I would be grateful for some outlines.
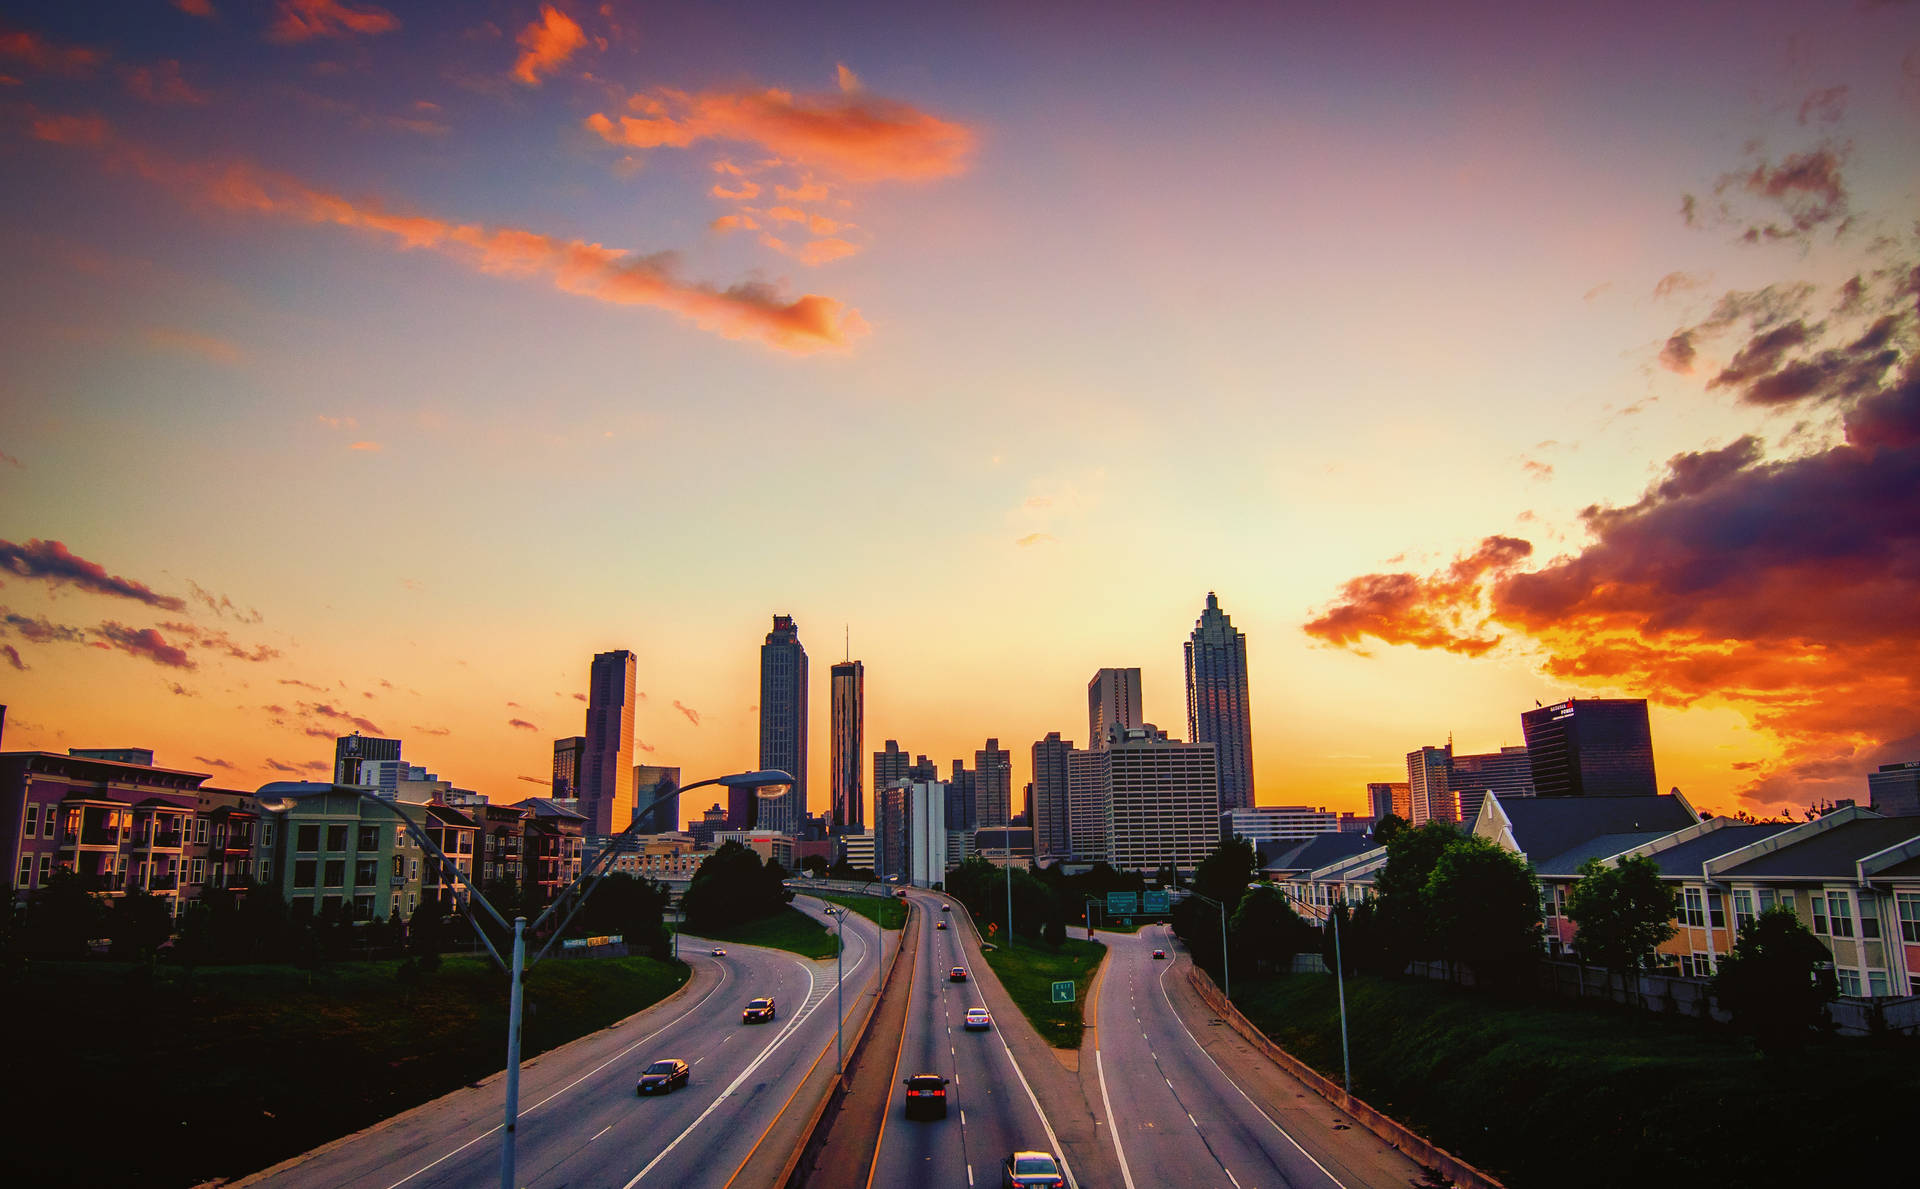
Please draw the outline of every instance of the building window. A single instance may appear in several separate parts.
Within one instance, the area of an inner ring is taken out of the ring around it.
[[[332,888],[344,887],[345,860],[327,860],[324,869],[325,887]]]
[[[328,825],[327,830],[327,851],[332,852],[341,852],[346,849],[347,829],[346,825]]]
[[[1896,903],[1902,937],[1905,942],[1920,944],[1920,895],[1902,893],[1896,895]]]
[[[1860,926],[1860,936],[1864,939],[1877,939],[1881,936],[1879,915],[1877,903],[1871,895],[1863,895],[1859,898]]]
[[[355,896],[353,903],[353,918],[358,921],[371,921],[374,917],[375,901],[373,895],[369,894]]]
[[[1817,935],[1826,935],[1828,931],[1825,909],[1825,897],[1821,894],[1816,892],[1811,897],[1813,925],[1812,931]]]
[[[26,889],[31,885],[34,866],[34,856],[26,855],[19,860],[18,877],[16,882],[18,889]]]
[[[315,887],[316,861],[311,859],[300,859],[295,861],[293,884],[294,888],[310,888]],[[263,876],[266,865],[263,861]]]
[[[297,827],[297,839],[296,850],[305,853],[317,852],[319,848],[319,826],[315,824],[302,824]]]
[[[355,887],[368,887],[374,884],[377,878],[377,861],[372,859],[361,859],[356,861],[355,876]]]
[[[1760,913],[1764,913],[1776,907],[1777,902],[1776,893],[1773,889],[1763,888],[1758,890],[1758,908]]]
[[[274,842],[274,823],[270,821],[261,824],[261,846],[271,848]]]
[[[1686,888],[1683,893],[1683,902],[1682,917],[1683,923],[1691,927],[1703,927],[1705,923],[1701,892],[1698,888]]]
[[[1736,929],[1743,922],[1753,919],[1754,915],[1752,893],[1747,890],[1734,890],[1732,894],[1735,918],[1734,924]]]
[[[205,872],[205,861],[197,858],[191,861],[190,883],[199,884],[204,882]]]
[[[1837,972],[1839,988],[1839,993],[1844,996],[1857,997],[1861,995],[1861,984],[1858,970],[1842,966]]]
[[[1725,928],[1726,924],[1723,895],[1716,891],[1709,891],[1708,896],[1709,913],[1711,926],[1715,928]]]
[[[53,868],[53,856],[44,854],[40,856],[39,867],[39,881],[42,885],[50,879]]]
[[[358,849],[362,851],[378,850],[380,846],[380,827],[372,825],[361,825],[358,831]]]
[[[1887,974],[1882,971],[1868,971],[1868,993],[1872,998],[1884,997],[1889,995]]]
[[[39,803],[28,803],[25,808],[23,837],[32,838],[37,835],[39,827]]]
[[[1844,892],[1830,892],[1827,896],[1828,917],[1832,936],[1836,938],[1850,938],[1854,936],[1849,895]]]
[[[263,884],[270,881],[272,873],[272,860],[263,858],[260,862],[258,875],[260,880]],[[245,873],[244,865],[241,873]]]
[[[408,861],[408,866],[407,879],[418,879],[419,869],[419,862],[416,858]]]

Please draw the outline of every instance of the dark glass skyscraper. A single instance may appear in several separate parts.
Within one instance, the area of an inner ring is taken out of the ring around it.
[[[1068,799],[1068,757],[1073,751],[1073,741],[1063,740],[1059,732],[1052,732],[1032,746],[1031,825],[1034,830],[1036,858],[1072,856],[1073,851],[1069,828]]]
[[[1254,806],[1254,787],[1245,635],[1232,627],[1229,617],[1221,611],[1215,593],[1209,592],[1205,608],[1185,648],[1185,658],[1189,740],[1196,743],[1214,742],[1217,749],[1220,812]]]
[[[1098,670],[1088,684],[1088,707],[1090,748],[1097,749],[1105,746],[1111,726],[1140,727],[1143,723],[1141,704],[1141,669],[1137,668],[1103,668]]]
[[[551,796],[555,798],[568,799],[576,796],[587,741],[583,735],[555,740],[552,773]]]
[[[1535,795],[1543,797],[1577,795],[1658,795],[1646,701],[1642,699],[1571,699],[1566,702],[1523,712],[1521,719]]]
[[[864,790],[862,776],[864,671],[861,661],[848,660],[831,666],[831,826],[834,832],[863,832],[865,828]]]
[[[336,755],[333,783],[345,785],[359,785],[361,781],[361,766],[364,761],[399,761],[401,754],[401,742],[397,740],[364,736],[357,733],[336,738]]]
[[[635,815],[647,821],[641,828],[642,833],[656,834],[676,832],[682,829],[680,817],[680,801],[676,792],[681,782],[680,768],[676,766],[634,765]],[[642,812],[663,796],[665,800],[649,813]]]
[[[985,748],[976,751],[974,798],[977,827],[1006,827],[1012,818],[1010,750],[999,747],[997,738],[988,738]]]
[[[761,651],[760,744],[760,768],[784,770],[796,779],[789,793],[765,801],[761,808],[760,827],[798,836],[809,810],[807,791],[808,733],[808,660],[792,616],[775,615]]]
[[[632,751],[637,658],[630,650],[617,650],[594,655],[592,663],[584,749],[575,796],[581,801],[580,813],[588,819],[585,831],[589,837],[603,837],[622,831],[631,823],[634,807]]]

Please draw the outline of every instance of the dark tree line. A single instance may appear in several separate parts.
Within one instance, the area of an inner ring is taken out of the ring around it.
[[[696,871],[681,902],[690,928],[696,931],[725,929],[774,914],[791,901],[792,893],[783,887],[788,873],[778,861],[763,862],[757,852],[737,842],[729,841],[709,855]]]

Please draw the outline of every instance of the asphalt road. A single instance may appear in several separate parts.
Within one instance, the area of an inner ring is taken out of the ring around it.
[[[903,1186],[952,1186],[999,1185],[1001,1161],[1014,1149],[1058,1150],[1037,1101],[997,1030],[968,1032],[962,1027],[966,1008],[985,1005],[972,980],[971,964],[962,947],[956,924],[942,932],[933,924],[959,915],[940,913],[936,896],[919,901],[931,910],[921,937],[893,1093],[876,1153],[870,1185]],[[905,1119],[903,1078],[931,1072],[950,1078],[946,1120]],[[950,982],[950,970],[957,965],[970,970],[967,983]],[[1014,1019],[1007,1025],[1026,1028],[1025,1020]]]
[[[633,1189],[648,1184],[690,1189],[725,1187],[824,1050],[830,1062],[835,1033],[835,962],[728,943],[724,957],[708,954],[713,944],[683,936],[681,954],[694,968],[693,985],[680,996],[522,1065],[515,1185],[533,1189]],[[500,1126],[505,1080],[497,1077],[406,1113],[247,1182],[281,1189],[479,1189],[500,1184]],[[846,1010],[880,967],[879,929],[864,918],[849,913],[845,956]],[[665,1096],[640,1098],[634,1093],[638,1073],[649,1063],[670,1056],[689,1062],[691,1083]],[[739,1012],[749,998],[772,994],[778,1001],[778,1018],[769,1024],[742,1025]],[[819,902],[802,899],[795,906],[819,916]]]

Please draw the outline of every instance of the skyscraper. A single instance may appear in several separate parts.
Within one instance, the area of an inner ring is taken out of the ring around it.
[[[876,786],[875,801],[874,868],[876,875],[883,880],[895,877],[905,878],[908,869],[910,840],[908,812],[910,782],[901,778]]]
[[[588,820],[584,831],[588,837],[605,837],[625,829],[631,823],[634,807],[632,751],[637,659],[632,651],[619,650],[596,654],[592,661],[584,751],[575,795],[581,801],[580,812]]]
[[[1905,816],[1920,816],[1920,760],[1882,764],[1876,772],[1868,774],[1869,798],[1872,811],[1888,817]]]
[[[1069,857],[1074,853],[1069,829],[1068,758],[1073,750],[1073,743],[1062,739],[1059,732],[1052,732],[1032,746],[1033,789],[1030,824],[1034,830],[1036,859]]]
[[[1141,669],[1137,668],[1100,668],[1088,683],[1088,712],[1090,748],[1104,747],[1110,726],[1137,727],[1142,724],[1141,695]]]
[[[654,834],[676,832],[682,829],[677,790],[681,783],[681,770],[678,766],[635,765],[633,770],[635,790],[635,815],[646,820],[640,832]],[[668,796],[665,801],[648,813],[646,808],[663,795]]]
[[[761,651],[760,768],[784,770],[796,779],[788,793],[765,801],[761,808],[761,828],[797,836],[809,811],[807,788],[808,732],[808,662],[792,616],[775,615]]]
[[[1115,727],[1092,775],[1105,786],[1092,790],[1104,809],[1105,860],[1122,871],[1152,872],[1164,866],[1191,872],[1219,843],[1221,817],[1215,744],[1175,742],[1148,723],[1136,728]]]
[[[1523,712],[1521,718],[1536,796],[1575,795],[1658,795],[1645,699],[1571,699],[1566,702]]]
[[[979,824],[976,795],[976,774],[967,770],[963,760],[956,757],[952,764],[951,775],[947,783],[946,804],[947,829],[952,834],[970,834]]]
[[[1406,755],[1411,816],[1408,820],[1415,827],[1431,821],[1458,822],[1458,806],[1449,782],[1451,767],[1451,742],[1444,748],[1425,746]]]
[[[885,740],[885,749],[873,753],[873,785],[877,796],[880,790],[895,781],[909,778],[910,758],[909,753],[901,749],[896,740]]]
[[[1185,659],[1189,738],[1195,743],[1215,743],[1217,750],[1220,811],[1251,807],[1255,803],[1245,636],[1231,625],[1229,617],[1220,610],[1216,594],[1209,592],[1205,608],[1185,648]]]
[[[398,761],[401,755],[401,743],[397,740],[364,736],[357,733],[336,739],[336,753],[333,782],[342,785],[362,785],[361,766],[363,761],[375,760]]]
[[[583,735],[554,740],[551,797],[559,799],[569,799],[576,796],[587,741]]]
[[[1371,782],[1367,785],[1370,816],[1375,823],[1390,813],[1400,814],[1403,802],[1410,809],[1409,786],[1405,783],[1383,782]]]
[[[976,827],[1006,827],[1012,816],[1010,751],[999,747],[997,738],[989,738],[984,748],[975,752],[974,797]]]
[[[1455,754],[1450,757],[1448,784],[1453,792],[1462,824],[1470,827],[1477,817],[1486,794],[1493,791],[1504,802],[1516,797],[1532,797],[1534,793],[1529,755],[1525,746],[1505,746],[1499,752],[1467,755]]]
[[[831,666],[831,812],[833,832],[862,832],[865,828],[864,788],[862,780],[863,714],[864,669],[861,661],[849,660]]]

